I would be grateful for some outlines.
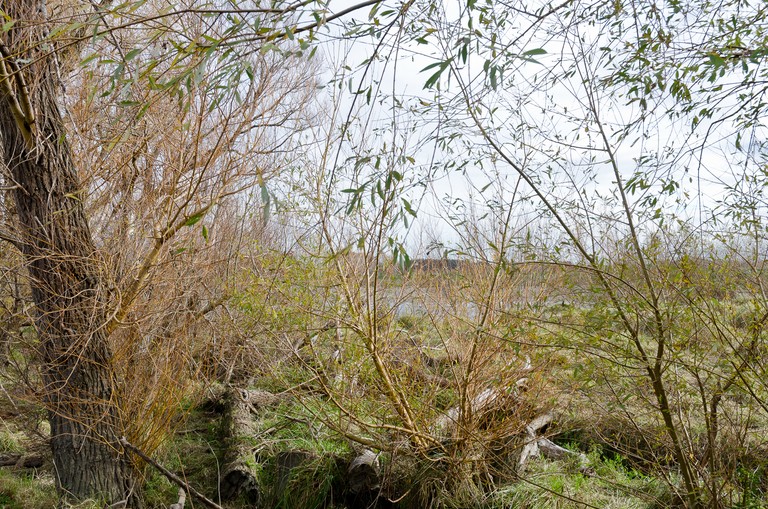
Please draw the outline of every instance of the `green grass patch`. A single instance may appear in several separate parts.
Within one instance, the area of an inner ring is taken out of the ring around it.
[[[53,478],[46,476],[36,476],[11,470],[0,469],[0,508],[7,509],[49,509],[55,507],[58,501]]]
[[[648,477],[634,470],[626,468],[621,458],[610,460],[602,459],[598,453],[591,453],[589,457],[591,468],[582,472],[577,465],[567,462],[538,460],[529,463],[528,468],[515,483],[501,488],[492,493],[486,502],[480,506],[484,509],[543,509],[556,508],[561,509],[593,507],[616,509],[658,509],[671,506],[672,497],[665,483],[658,479]]]

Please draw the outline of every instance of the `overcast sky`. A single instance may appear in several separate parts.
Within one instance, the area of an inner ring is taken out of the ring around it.
[[[568,213],[576,224],[585,221],[579,215],[615,215],[616,180],[588,107],[584,75],[563,79],[576,58],[587,79],[596,80],[607,75],[598,48],[607,42],[597,29],[586,25],[565,27],[555,16],[540,27],[526,32],[525,18],[510,24],[506,33],[496,34],[502,46],[515,40],[518,52],[541,49],[546,51],[512,65],[495,91],[489,89],[483,58],[471,55],[458,74],[465,86],[459,86],[456,79],[442,80],[439,96],[445,110],[438,112],[435,90],[423,86],[435,69],[423,69],[445,58],[443,49],[455,54],[456,40],[467,31],[458,29],[450,36],[427,38],[429,44],[405,42],[392,36],[379,49],[380,59],[366,68],[359,65],[371,57],[379,41],[365,38],[323,44],[321,58],[329,65],[324,78],[331,79],[346,64],[353,88],[375,79],[378,83],[369,105],[364,94],[353,95],[346,81],[340,109],[362,119],[355,129],[354,141],[372,148],[402,146],[415,162],[405,167],[405,174],[429,185],[412,187],[405,195],[419,212],[408,233],[408,248],[417,253],[425,241],[436,237],[449,245],[460,241],[462,227],[456,228],[457,216],[463,214],[478,218],[490,213],[506,219],[505,209],[515,198],[513,221],[517,234],[542,228],[539,204],[522,200],[531,196],[530,187],[518,185],[519,176],[506,162],[490,157],[477,161],[485,144],[462,107],[462,88],[483,108],[479,114],[486,129],[495,129],[493,136],[515,159],[542,179],[552,201],[575,201],[575,194],[582,193],[581,203]],[[750,164],[748,154],[734,155],[731,123],[702,124],[691,134],[690,117],[672,118],[662,113],[673,104],[666,99],[640,131],[619,142],[613,137],[610,144],[625,184],[638,169],[638,157],[657,158],[658,164],[646,162],[642,168],[656,183],[656,187],[629,196],[632,206],[648,207],[649,199],[658,198],[663,212],[696,223],[722,200],[725,186],[733,186]],[[598,97],[601,122],[610,133],[639,116],[639,108],[597,86],[591,92]],[[477,146],[464,153],[449,154],[435,143],[435,133],[445,134],[465,123],[464,144]],[[456,20],[463,2],[445,2],[442,24],[450,25]],[[427,168],[466,158],[462,171],[428,172]],[[762,129],[756,128],[741,141],[759,152],[758,140],[765,137]],[[666,199],[659,193],[660,179],[674,182],[680,187]],[[337,172],[338,189],[349,186],[350,173]],[[348,143],[340,148],[341,162],[357,148]],[[736,99],[726,99],[720,104],[726,112],[736,104]],[[493,122],[486,112],[494,107]],[[730,75],[727,80],[736,81],[741,77]],[[694,150],[706,138],[706,145]],[[547,167],[554,174],[544,176]]]

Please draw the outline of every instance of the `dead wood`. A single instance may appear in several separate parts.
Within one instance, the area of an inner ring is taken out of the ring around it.
[[[277,394],[262,390],[256,389],[233,388],[220,384],[215,384],[208,389],[208,395],[207,400],[200,406],[220,409],[226,411],[227,398],[231,392],[235,391],[238,393],[237,397],[245,403],[254,412],[262,407],[273,405],[285,400],[290,396],[286,394]]]
[[[495,405],[500,404],[508,398],[513,398],[516,396],[498,388],[486,388],[473,398],[470,404],[470,410],[473,415],[481,414],[492,409]],[[433,433],[447,435],[452,433],[455,429],[461,417],[461,410],[459,406],[454,406],[438,417],[432,426]]]
[[[38,468],[42,466],[44,462],[43,457],[38,454],[26,454],[11,453],[0,455],[0,467],[33,468]]]
[[[537,442],[540,451],[545,458],[550,459],[561,459],[572,455],[577,456],[579,454],[557,445],[547,438],[539,438]]]
[[[586,455],[569,450],[558,445],[544,437],[537,437],[537,433],[544,429],[552,422],[553,418],[552,414],[547,413],[534,418],[526,427],[526,431],[527,439],[520,456],[518,463],[519,470],[524,470],[526,464],[529,459],[541,456],[547,459],[558,460],[570,457],[575,458],[579,458],[582,470],[587,468],[588,462]]]
[[[222,418],[222,432],[226,449],[224,460],[224,466],[221,473],[221,491],[223,499],[232,499],[242,494],[250,502],[257,505],[261,498],[261,489],[258,476],[258,471],[252,439],[255,433],[252,426],[251,411],[258,405],[272,400],[262,391],[251,391],[243,389],[229,389],[223,399],[224,407],[224,414]]]
[[[379,455],[370,450],[365,449],[353,459],[348,468],[347,487],[350,493],[357,495],[367,493],[379,489],[380,485],[380,472]]]

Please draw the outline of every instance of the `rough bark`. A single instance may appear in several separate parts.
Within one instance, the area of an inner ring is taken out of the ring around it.
[[[45,7],[37,0],[1,1],[2,9],[17,23],[0,37],[0,131],[2,135],[2,161],[9,169],[16,186],[13,192],[21,237],[20,242],[31,278],[42,363],[43,398],[48,409],[51,428],[51,445],[58,487],[64,499],[81,500],[88,498],[102,499],[112,504],[129,499],[133,486],[132,470],[121,451],[118,441],[120,424],[111,354],[104,328],[106,321],[105,302],[96,254],[83,206],[84,190],[80,184],[57,101],[59,88],[57,60],[46,52],[50,46],[39,42],[44,37]]]
[[[252,438],[254,434],[250,413],[255,404],[268,394],[261,391],[253,391],[256,397],[251,401],[251,391],[233,389],[228,391],[224,397],[223,433],[226,447],[226,452],[224,464],[221,475],[221,490],[223,499],[230,499],[242,495],[251,503],[257,506],[260,501],[262,493],[259,483],[258,472]]]

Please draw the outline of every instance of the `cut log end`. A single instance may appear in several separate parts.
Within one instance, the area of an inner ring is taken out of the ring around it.
[[[243,464],[230,463],[221,477],[221,488],[222,498],[226,500],[230,500],[241,495],[249,504],[257,505],[260,501],[261,497],[261,490],[257,479],[254,473],[253,467]]]
[[[353,459],[348,468],[347,486],[351,494],[357,495],[380,489],[380,468],[378,455],[372,451],[366,449],[360,454]]]

